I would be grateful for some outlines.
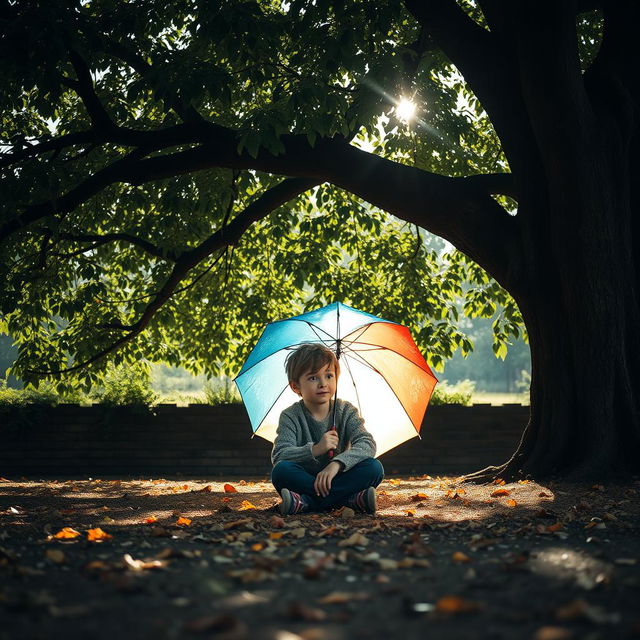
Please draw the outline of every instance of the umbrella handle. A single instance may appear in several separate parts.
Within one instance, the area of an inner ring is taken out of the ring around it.
[[[328,451],[328,455],[329,459],[333,458],[335,451],[332,449]],[[336,426],[334,425],[328,430],[331,431],[336,431]]]

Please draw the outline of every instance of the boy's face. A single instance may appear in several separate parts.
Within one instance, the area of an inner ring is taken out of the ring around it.
[[[294,392],[300,395],[307,406],[319,409],[324,405],[328,405],[335,394],[336,388],[336,378],[334,365],[331,363],[326,365],[317,372],[308,371],[302,374],[297,382],[291,381],[290,385]]]

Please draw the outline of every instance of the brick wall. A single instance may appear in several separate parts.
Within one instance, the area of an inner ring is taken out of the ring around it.
[[[251,429],[244,407],[238,405],[177,407],[173,405],[159,405],[152,414],[136,412],[120,407],[60,405],[52,408],[35,408],[28,414],[1,414],[0,476],[90,476],[129,475],[170,476],[176,474],[196,476],[266,476],[270,469],[269,457],[271,444],[259,437],[251,438]],[[460,474],[505,461],[515,449],[528,418],[529,408],[521,405],[475,405],[471,407],[446,405],[430,407],[423,423],[421,439],[415,438],[386,453],[380,458],[388,474]]]

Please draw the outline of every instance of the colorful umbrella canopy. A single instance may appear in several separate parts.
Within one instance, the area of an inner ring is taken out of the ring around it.
[[[336,395],[357,407],[365,421],[365,426],[375,439],[379,455],[419,434],[426,407],[437,381],[405,326],[392,322],[336,302],[324,307],[304,314],[268,324],[235,380],[248,412],[254,434],[274,442],[280,413],[301,398],[290,389],[285,369],[285,360],[290,351],[303,343],[322,343],[334,350],[339,357],[341,372]]]

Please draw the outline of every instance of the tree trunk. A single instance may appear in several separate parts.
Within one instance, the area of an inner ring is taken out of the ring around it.
[[[628,157],[628,151],[601,133],[600,142],[570,167],[564,166],[562,179],[551,175],[544,190],[547,212],[540,215],[541,199],[529,204],[538,208],[536,220],[526,229],[523,284],[510,289],[521,309],[529,335],[532,361],[531,392],[531,416],[518,449],[507,463],[473,474],[468,478],[485,479],[489,474],[506,478],[529,476],[539,478],[560,475],[565,478],[601,480],[640,472],[640,315],[638,311],[637,271],[633,253],[633,229],[629,193],[628,169],[620,167],[620,159]]]

